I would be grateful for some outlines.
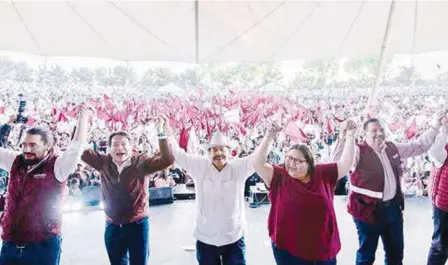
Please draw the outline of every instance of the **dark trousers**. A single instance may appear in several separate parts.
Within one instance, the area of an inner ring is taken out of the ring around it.
[[[336,258],[330,260],[324,261],[308,261],[292,255],[288,252],[285,250],[280,249],[276,248],[274,244],[272,244],[272,247],[275,260],[277,265],[336,265],[337,263]]]
[[[136,222],[127,224],[119,225],[108,222],[106,222],[105,237],[104,235],[106,247],[111,265],[127,265],[129,260],[130,265],[147,265],[149,258],[149,225],[148,216]]]
[[[57,236],[38,243],[16,244],[9,242],[4,241],[1,249],[0,258],[0,265],[59,265],[61,252],[61,244],[62,240],[60,236]]]
[[[358,233],[359,247],[356,257],[356,265],[372,265],[375,259],[375,255],[378,244],[379,237],[381,237],[384,246],[385,256],[385,265],[402,265],[404,244],[403,233],[403,219],[401,207],[396,204],[393,203],[389,204],[379,204],[376,208],[375,216],[377,221],[373,224],[354,219]]]
[[[434,230],[432,238],[432,242],[429,253],[427,264],[430,265],[444,265],[448,258],[448,213],[441,210],[435,206],[433,206],[433,220]]]
[[[231,244],[218,247],[216,246],[206,244],[200,241],[197,241],[196,246],[197,254],[197,258],[199,265],[246,265],[245,252],[245,242],[244,237],[236,242]]]

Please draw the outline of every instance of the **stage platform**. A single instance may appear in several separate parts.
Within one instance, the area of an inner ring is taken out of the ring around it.
[[[149,264],[164,265],[191,265],[196,264],[195,251],[185,251],[183,247],[195,245],[195,241],[192,237],[192,229],[195,216],[195,202],[191,200],[185,201],[176,201],[172,204],[150,207],[150,241],[151,255]],[[102,211],[89,211],[68,213],[64,214],[62,265],[83,265],[87,264],[108,265],[108,260],[103,241],[104,223],[104,215]],[[427,199],[409,198],[407,202],[407,208],[405,212],[405,256],[404,265],[425,265],[432,232],[431,206]],[[247,203],[246,213],[249,224],[249,233],[247,237],[247,253],[248,265],[275,265],[272,255],[267,232],[267,217],[270,205],[262,205],[258,208],[249,208],[249,203]],[[357,235],[352,219],[345,211],[346,197],[337,197],[335,203],[342,242],[342,250],[338,257],[338,264],[345,265],[353,265],[357,245]],[[382,245],[381,242],[378,247],[376,264],[384,264]]]

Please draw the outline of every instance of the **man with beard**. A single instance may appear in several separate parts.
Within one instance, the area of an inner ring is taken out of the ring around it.
[[[174,162],[164,131],[164,120],[160,118],[155,126],[158,132],[160,153],[150,157],[147,153],[139,154],[133,152],[133,144],[128,133],[121,131],[115,132],[110,135],[108,141],[109,154],[105,155],[94,150],[86,150],[81,158],[88,165],[100,172],[102,195],[105,204],[106,224],[104,239],[111,265],[121,265],[130,263],[130,265],[146,265],[149,258],[149,223],[148,219],[149,213],[149,176],[153,173],[163,170]]]
[[[78,109],[79,118],[75,135],[66,151],[60,156],[53,151],[55,143],[53,134],[49,130],[37,127],[30,128],[26,133],[23,143],[23,153],[5,149],[0,149],[0,167],[10,172],[10,178],[8,186],[8,193],[5,210],[2,219],[3,234],[2,235],[3,243],[0,256],[0,265],[55,265],[59,264],[61,249],[61,232],[63,196],[67,188],[67,177],[74,171],[87,142],[88,124],[92,109],[81,103]]]
[[[244,192],[245,182],[254,172],[251,160],[252,156],[230,160],[232,150],[237,146],[220,132],[216,132],[213,136],[207,148],[209,156],[205,157],[187,153],[182,149],[174,139],[170,140],[175,163],[188,172],[191,176],[195,184],[196,192],[197,213],[194,235],[197,240],[196,246],[198,265],[219,265],[223,264],[228,265],[245,265],[245,242],[246,226]],[[168,123],[164,123],[168,126],[165,130],[169,133]]]
[[[404,244],[403,224],[404,197],[401,189],[400,182],[403,171],[402,166],[402,160],[423,154],[428,151],[434,142],[440,128],[442,115],[438,115],[431,127],[416,141],[408,143],[394,143],[385,140],[385,131],[381,122],[377,119],[373,118],[366,121],[363,126],[365,137],[365,142],[361,142],[355,150],[355,159],[350,181],[350,190],[348,200],[348,211],[353,217],[358,233],[359,247],[356,257],[356,265],[370,265],[374,263],[379,237],[382,239],[385,252],[385,264],[392,265],[402,265]],[[340,134],[333,157],[333,161],[337,161],[341,154],[341,144],[345,142],[345,135]]]

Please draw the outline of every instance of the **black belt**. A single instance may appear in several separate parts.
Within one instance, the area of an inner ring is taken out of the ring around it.
[[[398,205],[397,201],[395,198],[390,200],[385,201],[381,201],[377,203],[377,205],[382,206],[387,206],[385,207],[389,206]]]

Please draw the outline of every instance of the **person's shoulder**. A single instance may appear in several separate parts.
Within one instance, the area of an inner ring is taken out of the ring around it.
[[[283,164],[278,165],[276,164],[272,164],[274,172],[272,173],[277,176],[281,176],[288,175],[288,173],[286,169]]]
[[[314,173],[316,174],[320,174],[325,173],[329,171],[333,171],[333,170],[337,172],[337,163],[333,162],[331,163],[320,163],[315,165],[314,169]]]

